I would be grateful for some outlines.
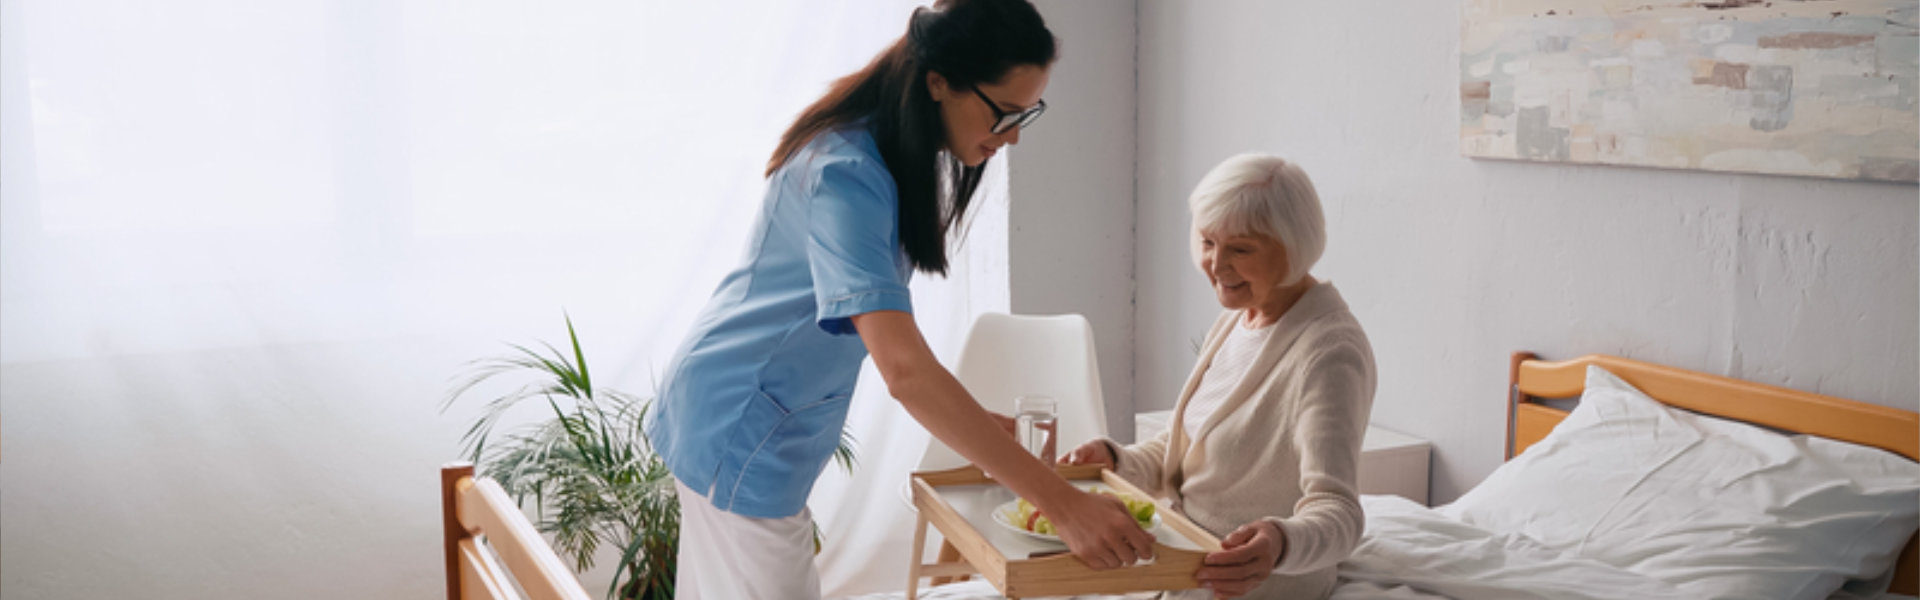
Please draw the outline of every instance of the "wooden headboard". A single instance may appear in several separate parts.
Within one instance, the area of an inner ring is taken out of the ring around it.
[[[1511,458],[1545,437],[1569,412],[1540,402],[1544,399],[1575,398],[1583,392],[1587,365],[1598,365],[1660,402],[1691,411],[1797,433],[1813,435],[1883,449],[1920,462],[1920,413],[1794,390],[1612,356],[1592,355],[1557,362],[1543,361],[1530,352],[1514,352],[1510,364],[1507,458]],[[1908,542],[1896,565],[1896,573],[1890,591],[1913,596],[1920,591],[1920,534]]]

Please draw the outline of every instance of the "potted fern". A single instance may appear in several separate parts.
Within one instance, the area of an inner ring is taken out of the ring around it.
[[[486,402],[482,414],[465,432],[462,452],[484,476],[493,478],[524,507],[532,499],[537,529],[551,538],[559,553],[572,559],[576,572],[592,568],[596,553],[604,546],[619,548],[621,558],[606,595],[617,600],[652,600],[673,598],[679,527],[679,505],[670,472],[645,439],[641,425],[651,401],[614,390],[595,387],[570,317],[566,319],[571,354],[542,343],[545,353],[515,344],[508,355],[477,360],[446,397],[442,412],[482,382],[509,375],[531,376],[532,381]],[[496,429],[510,408],[530,399],[543,402],[553,415],[496,436]],[[834,460],[850,471],[854,461],[851,438],[844,432]],[[821,538],[816,525],[815,542],[817,551]]]

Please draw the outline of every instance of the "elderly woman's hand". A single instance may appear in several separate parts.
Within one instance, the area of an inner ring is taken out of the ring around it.
[[[1059,460],[1060,464],[1077,465],[1097,464],[1109,469],[1117,469],[1117,459],[1108,443],[1103,440],[1094,440],[1083,444]]]
[[[1276,523],[1262,519],[1243,525],[1222,540],[1222,551],[1210,553],[1204,557],[1203,567],[1196,572],[1196,578],[1202,586],[1213,590],[1219,598],[1234,598],[1248,593],[1261,584],[1272,572],[1285,548],[1285,533]]]

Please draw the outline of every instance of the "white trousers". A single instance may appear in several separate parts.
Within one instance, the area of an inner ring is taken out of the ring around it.
[[[681,514],[675,590],[677,600],[819,600],[822,586],[814,563],[811,510],[804,509],[797,515],[775,519],[746,517],[718,509],[704,495],[685,486],[676,478]]]

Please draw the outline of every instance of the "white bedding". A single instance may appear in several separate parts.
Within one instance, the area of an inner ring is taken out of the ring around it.
[[[1361,496],[1368,522],[1365,536],[1353,556],[1341,564],[1342,583],[1331,598],[1336,600],[1531,599],[1653,599],[1698,597],[1667,582],[1556,551],[1519,534],[1497,534],[1467,524],[1397,496]],[[1832,596],[1832,600],[1851,600],[1859,597],[1843,591]],[[1912,598],[1890,594],[1870,597],[1887,600]]]
[[[1367,517],[1366,535],[1352,557],[1340,565],[1342,582],[1332,596],[1333,600],[1508,600],[1654,600],[1694,598],[1670,583],[1554,550],[1519,534],[1500,534],[1477,528],[1400,497],[1366,495],[1361,498]],[[919,597],[930,600],[996,600],[1002,597],[987,583],[979,580],[924,589]],[[891,600],[905,597],[899,592],[856,597],[851,600]],[[1080,598],[1108,600],[1151,598],[1153,593],[1124,596],[1086,596]]]
[[[1863,590],[1885,589],[1876,575],[1886,573],[1920,521],[1920,465],[1887,451],[1806,435],[1787,435],[1739,422],[1697,414],[1664,405],[1598,366],[1589,366],[1580,404],[1552,432],[1440,511],[1482,529],[1520,534],[1551,548],[1671,582],[1697,598],[1821,600],[1844,585]]]
[[[1671,584],[1595,561],[1573,557],[1518,534],[1490,532],[1447,517],[1438,512],[1396,496],[1362,496],[1362,503],[1367,515],[1367,531],[1362,543],[1340,569],[1346,583],[1334,595],[1335,599],[1435,597],[1411,595],[1405,590],[1392,590],[1390,586],[1408,586],[1448,597],[1482,599],[1651,600],[1692,598]]]
[[[1653,600],[1693,598],[1669,583],[1593,561],[1565,555],[1518,534],[1498,534],[1471,526],[1397,496],[1365,496],[1361,498],[1367,517],[1366,535],[1352,557],[1341,564],[1342,582],[1331,597],[1335,600],[1504,600],[1508,599],[1597,600]],[[985,581],[974,581],[923,589],[919,597],[930,600],[996,600],[1003,598]],[[1082,600],[1135,600],[1154,597],[1152,593],[1123,596],[1084,596]],[[905,597],[901,592],[856,597],[849,600],[893,600]]]

